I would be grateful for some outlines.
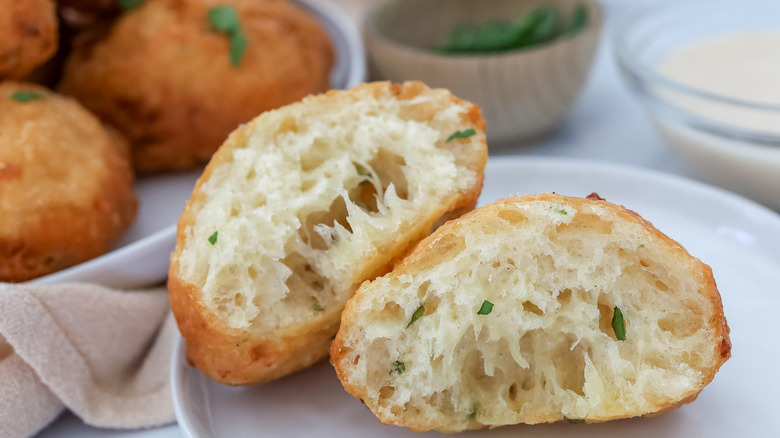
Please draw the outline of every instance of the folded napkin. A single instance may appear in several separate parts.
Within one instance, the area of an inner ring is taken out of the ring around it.
[[[155,426],[175,421],[169,385],[169,360],[176,329],[175,322],[170,314],[167,291],[163,287],[144,291],[119,291],[88,284],[28,285],[0,283],[0,437],[21,437],[33,435],[68,408],[87,423],[98,427],[119,428],[139,428]]]

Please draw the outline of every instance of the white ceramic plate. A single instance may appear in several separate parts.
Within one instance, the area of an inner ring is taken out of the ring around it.
[[[732,330],[733,356],[694,403],[655,418],[641,418],[590,425],[560,424],[514,426],[459,434],[464,437],[653,437],[692,437],[780,436],[780,417],[777,413],[777,395],[780,391],[777,364],[780,359],[780,318],[775,314],[780,305],[780,216],[764,207],[727,192],[689,180],[645,170],[579,161],[515,157],[491,159],[487,166],[485,186],[480,200],[482,204],[510,195],[554,191],[562,194],[584,196],[594,191],[607,199],[635,210],[712,267],[723,299],[725,313]],[[175,408],[181,430],[185,436],[203,438],[278,437],[403,437],[440,436],[434,432],[419,434],[397,427],[382,425],[357,399],[344,392],[330,364],[323,363],[310,369],[258,387],[234,388],[217,384],[186,363],[183,345],[180,338],[172,357],[172,386]]]
[[[121,289],[140,288],[161,282],[167,277],[170,253],[174,250],[176,229],[175,225],[198,177],[200,172],[144,177],[135,183],[139,199],[139,212],[132,226],[115,246],[113,251],[89,261],[35,280],[34,283],[90,282]],[[328,33],[335,51],[335,64],[330,74],[330,81],[333,88],[338,89],[352,88],[365,80],[366,70],[364,50],[361,38],[354,24],[335,6],[327,2],[312,0],[294,0],[318,19]]]

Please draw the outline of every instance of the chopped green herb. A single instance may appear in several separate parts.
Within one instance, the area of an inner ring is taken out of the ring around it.
[[[231,6],[215,6],[208,10],[208,18],[211,25],[218,30],[230,34],[241,28],[240,26],[238,14],[235,8]]]
[[[313,310],[320,312],[324,311],[325,309],[321,306],[319,302],[315,300],[313,303]]]
[[[208,241],[212,244],[210,245],[215,245],[217,241],[218,237],[218,231],[215,231],[208,239]]]
[[[221,32],[229,36],[230,41],[229,53],[232,67],[238,67],[242,60],[245,52],[248,45],[248,41],[241,27],[238,13],[233,6],[224,5],[212,7],[208,12],[208,20],[212,27]]]
[[[622,312],[616,305],[614,308],[614,313],[611,324],[615,335],[617,339],[622,341],[626,339],[625,330],[625,324]]]
[[[11,98],[16,101],[22,103],[26,103],[33,100],[42,99],[45,95],[41,92],[33,90],[19,90],[21,91],[16,91],[12,93]]]
[[[145,2],[145,0],[118,0],[119,5],[122,10],[127,12],[135,9]]]
[[[479,407],[479,403],[474,403],[472,406],[471,410],[468,415],[468,419],[472,421],[476,419]]]
[[[398,361],[397,360],[393,362],[389,375],[390,374],[391,375],[395,374],[399,375],[405,372],[405,366],[404,362]]]
[[[413,313],[410,320],[407,324],[405,328],[408,328],[420,318],[424,315],[425,309],[423,304],[421,304]]]
[[[557,36],[556,32],[559,20],[560,19],[558,10],[549,6],[542,6],[533,12],[536,16],[536,25],[533,30],[532,35],[532,41],[534,45],[543,43],[552,40]]]
[[[641,244],[640,243],[639,248],[644,248],[645,246],[645,244]]]
[[[445,142],[449,142],[455,139],[467,138],[476,134],[476,130],[473,128],[469,128],[469,129],[462,131],[457,131],[450,136]]]
[[[580,32],[588,25],[588,10],[586,5],[578,4],[574,9],[570,19],[563,18],[559,9],[551,6],[540,6],[527,13],[519,15],[512,21],[487,22],[482,24],[473,26],[461,25],[455,27],[444,43],[434,49],[445,54],[480,53],[489,53],[520,49],[536,46],[565,36],[570,37]]]
[[[234,68],[240,66],[242,60],[245,52],[248,45],[248,41],[244,33],[240,29],[231,36],[230,45],[230,54],[231,64]]]
[[[565,209],[561,209],[560,208],[559,213],[563,215],[567,215],[568,213]]]
[[[371,173],[365,167],[360,164],[357,163],[353,163],[358,174],[358,175],[365,176],[371,176]]]
[[[479,315],[487,315],[491,313],[493,308],[494,304],[486,300],[484,300],[481,306],[481,307],[477,313]]]
[[[572,424],[584,424],[586,420],[582,419],[575,419],[564,416],[563,419],[566,422]]]
[[[588,20],[588,9],[586,5],[582,4],[578,4],[575,8],[573,13],[572,18],[567,27],[565,33],[566,36],[569,37],[573,36],[580,32],[586,27]]]

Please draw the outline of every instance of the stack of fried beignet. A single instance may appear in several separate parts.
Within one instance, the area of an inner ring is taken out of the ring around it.
[[[329,89],[329,74],[334,62],[330,41],[320,24],[302,8],[286,0],[57,0],[0,0],[0,161],[0,213],[4,226],[0,233],[0,281],[24,281],[68,267],[108,251],[135,217],[136,201],[132,189],[133,174],[176,171],[205,164],[230,131],[262,112]],[[51,87],[71,99],[41,86]]]

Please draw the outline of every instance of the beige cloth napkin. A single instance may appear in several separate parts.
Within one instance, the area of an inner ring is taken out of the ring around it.
[[[155,426],[175,421],[169,385],[169,362],[177,325],[170,314],[167,291],[163,287],[144,291],[118,291],[90,284],[24,285],[0,283],[0,437],[30,437],[68,408],[87,423],[98,427],[119,428],[139,428]]]

